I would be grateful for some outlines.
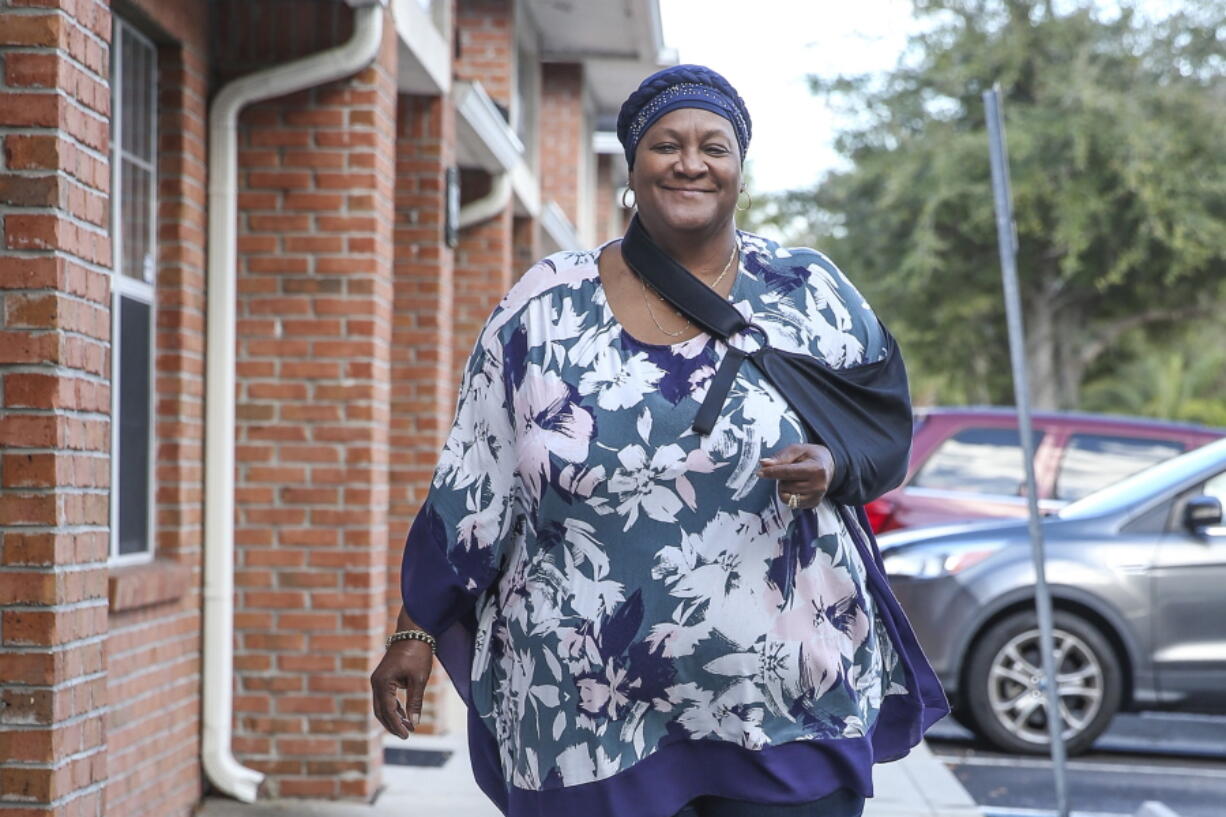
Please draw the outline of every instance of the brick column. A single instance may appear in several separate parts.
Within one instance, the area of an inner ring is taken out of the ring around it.
[[[110,242],[107,232],[110,16],[105,3],[85,0],[52,12],[23,3],[0,2],[0,290],[0,607],[0,815],[100,815],[106,771],[104,714],[108,705],[103,653],[107,622],[109,436]]]
[[[371,715],[369,677],[380,654],[386,628],[389,383],[392,288],[392,182],[395,170],[395,33],[389,17],[385,19],[383,47],[375,65],[354,77],[247,108],[240,121],[240,153],[236,556],[235,751],[240,761],[268,774],[261,795],[272,797],[372,798],[381,762],[382,729]],[[334,14],[335,4],[300,7],[299,13]],[[347,25],[335,31],[338,41],[348,35]]]
[[[400,572],[405,537],[429,487],[429,481],[454,413],[452,331],[454,252],[445,242],[446,170],[454,164],[455,113],[449,98],[403,95],[399,96],[396,152],[394,258],[394,304],[391,359],[390,503],[385,624],[391,630],[401,607]],[[424,705],[419,732],[436,732],[442,687],[447,681],[441,667],[436,666]]]
[[[204,788],[201,763],[200,668],[202,641],[202,462],[203,458],[206,175],[205,166],[208,16],[205,0],[181,0],[173,5],[155,0],[140,0],[147,19],[159,26],[157,121],[158,220],[155,285],[156,322],[154,348],[155,525],[151,531],[154,555],[152,562],[111,569],[109,585],[110,620],[105,661],[111,706],[106,719],[108,776],[105,813],[130,817],[189,817]]]
[[[512,246],[511,269],[513,277],[518,277],[541,257],[539,226],[537,220],[524,216],[514,216],[512,227]]]
[[[468,358],[481,327],[512,281],[512,209],[510,205],[500,215],[462,231],[456,254],[454,320],[454,351],[457,364],[452,383],[452,394],[458,386],[458,370]],[[516,56],[514,24],[515,12],[513,0],[458,0],[455,21],[458,39],[455,70],[457,78],[480,82],[494,102],[507,111],[510,107]],[[483,196],[488,190],[488,178],[477,172],[465,172],[463,185],[465,202]]]
[[[584,144],[583,78],[582,65],[574,63],[547,63],[542,65],[541,123],[539,132],[540,152],[540,175],[542,202],[555,201],[573,225],[580,226],[581,167],[591,152],[591,144]]]

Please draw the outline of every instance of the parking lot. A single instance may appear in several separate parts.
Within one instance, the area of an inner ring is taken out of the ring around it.
[[[1144,801],[1160,801],[1182,817],[1223,817],[1226,800],[1226,716],[1182,713],[1120,714],[1089,752],[1067,762],[1071,812],[1096,817],[1132,817]],[[928,742],[936,756],[945,762],[989,817],[1027,817],[1050,814],[1056,803],[1051,763],[1046,757],[1023,757],[995,751],[948,718],[929,733]]]

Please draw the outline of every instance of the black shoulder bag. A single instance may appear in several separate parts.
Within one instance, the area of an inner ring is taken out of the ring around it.
[[[621,244],[622,256],[637,275],[698,326],[726,342],[733,334],[751,329],[761,334],[763,346],[750,354],[728,345],[724,359],[714,376],[692,427],[698,434],[710,434],[741,364],[749,358],[799,415],[812,441],[828,447],[835,462],[834,480],[826,495],[838,504],[863,505],[902,483],[908,467],[913,423],[906,370],[894,338],[882,325],[887,355],[880,361],[835,370],[812,356],[769,347],[763,330],[745,319],[738,310],[659,247],[634,216]]]

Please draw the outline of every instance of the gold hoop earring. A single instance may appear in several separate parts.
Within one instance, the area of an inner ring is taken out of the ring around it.
[[[745,195],[748,201],[745,207],[739,206],[739,196],[738,199],[738,203],[736,207],[736,211],[743,212],[748,211],[752,206],[752,198],[748,191],[743,189],[740,192]]]
[[[623,208],[627,210],[632,209],[637,205],[637,196],[635,196],[635,200],[627,203],[626,198],[627,194],[634,193],[632,188],[627,187],[623,189],[621,197],[621,204]]]

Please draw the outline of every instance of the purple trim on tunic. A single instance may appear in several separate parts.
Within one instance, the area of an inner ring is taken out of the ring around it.
[[[752,750],[715,740],[682,740],[666,744],[631,767],[608,778],[574,786],[534,791],[508,785],[502,773],[496,740],[471,705],[470,679],[475,631],[474,607],[477,596],[463,585],[446,558],[446,543],[431,528],[428,506],[417,516],[406,543],[401,575],[404,606],[412,620],[438,639],[438,656],[468,708],[469,745],[474,776],[480,788],[507,817],[555,817],[562,814],[582,814],[586,817],[670,817],[696,796],[712,795],[771,804],[803,803],[823,797],[844,786],[867,798],[872,796],[872,765],[904,757],[932,724],[949,712],[944,693],[886,580],[875,540],[862,509],[838,508],[860,554],[878,611],[905,670],[908,693],[886,696],[867,737],[820,740],[803,740]]]

